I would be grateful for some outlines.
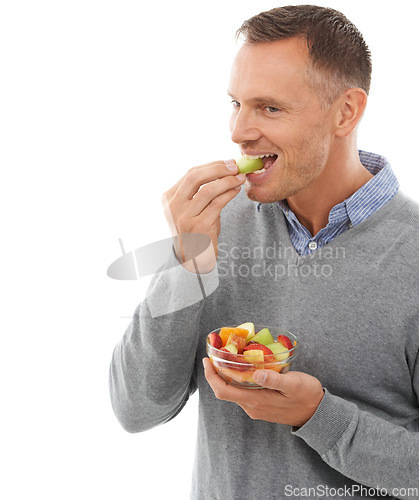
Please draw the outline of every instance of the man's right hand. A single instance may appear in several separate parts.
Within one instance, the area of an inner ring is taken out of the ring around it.
[[[210,236],[212,244],[209,248],[195,259],[195,264],[187,260],[188,250],[184,248],[181,241],[175,248],[177,259],[190,271],[202,274],[210,272],[215,266],[218,253],[218,237],[221,229],[220,216],[221,210],[240,192],[240,186],[245,182],[245,176],[238,173],[238,168],[234,160],[213,162],[190,169],[174,186],[164,193],[162,199],[165,215],[174,236],[184,233],[198,233]]]

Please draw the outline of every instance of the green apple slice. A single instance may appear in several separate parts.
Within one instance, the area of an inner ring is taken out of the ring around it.
[[[238,169],[239,173],[247,174],[259,170],[261,170],[264,166],[263,160],[261,158],[253,159],[248,158],[247,155],[243,155],[240,159],[237,160]]]
[[[284,346],[280,343],[276,342],[269,344],[266,346],[271,350],[274,355],[276,360],[278,361],[282,361],[288,358],[289,356],[289,350]]]
[[[237,328],[240,328],[248,330],[249,333],[246,338],[246,343],[248,343],[255,335],[255,328],[253,323],[249,322],[239,325]]]
[[[268,328],[264,328],[261,330],[252,337],[251,341],[253,341],[261,344],[266,345],[274,343],[274,340]]]

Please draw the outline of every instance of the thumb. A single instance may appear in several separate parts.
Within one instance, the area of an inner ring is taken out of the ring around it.
[[[267,369],[259,369],[254,372],[253,377],[254,381],[258,384],[266,388],[277,390],[283,393],[289,392],[289,381],[285,374],[281,374],[273,370]]]

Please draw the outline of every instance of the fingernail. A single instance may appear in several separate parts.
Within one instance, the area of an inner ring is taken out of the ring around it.
[[[266,381],[267,377],[267,373],[264,371],[256,371],[253,376],[254,381],[259,384],[263,384]]]
[[[233,171],[237,170],[238,167],[237,166],[234,159],[230,160],[225,160],[224,162],[226,165],[227,169]]]
[[[245,175],[240,173],[241,174],[239,174],[235,176],[238,180],[242,181],[245,180]]]

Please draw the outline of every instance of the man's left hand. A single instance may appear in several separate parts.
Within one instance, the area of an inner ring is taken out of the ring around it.
[[[228,384],[217,374],[209,358],[203,358],[205,376],[215,395],[218,399],[237,403],[252,419],[284,424],[300,427],[306,423],[314,414],[324,395],[324,391],[319,380],[312,376],[298,371],[291,371],[285,374],[280,374],[272,370],[256,370],[253,375],[254,381],[265,388],[254,390],[242,389]]]

